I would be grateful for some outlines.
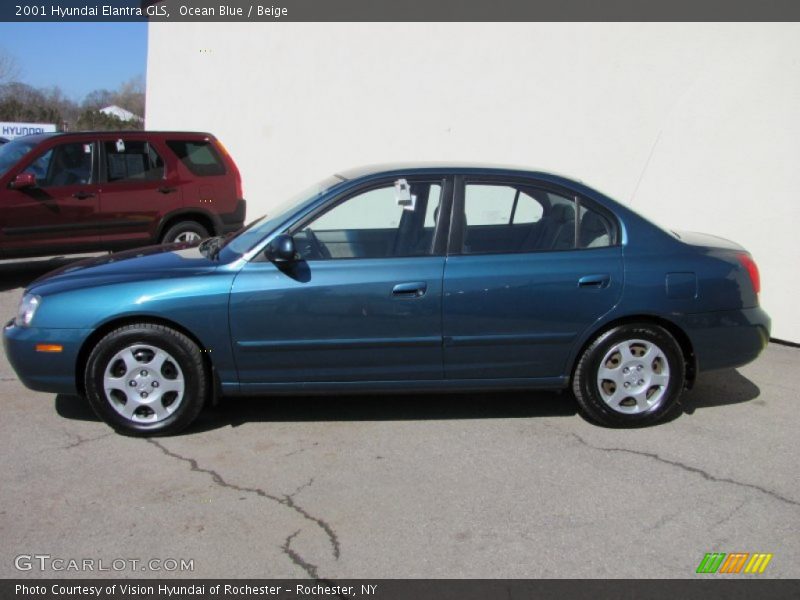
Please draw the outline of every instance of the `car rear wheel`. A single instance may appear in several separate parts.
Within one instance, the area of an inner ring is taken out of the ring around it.
[[[685,363],[680,346],[671,334],[661,327],[646,322],[619,326],[599,335],[582,354],[573,376],[573,392],[584,415],[591,420],[606,426],[633,427],[652,424],[664,418],[676,407],[685,382]]]
[[[87,398],[97,414],[119,433],[134,435],[172,434],[185,428],[197,417],[209,394],[208,379],[200,350],[194,342],[179,332],[165,326],[149,323],[138,323],[116,329],[101,339],[89,356],[85,373],[85,386]]]
[[[178,242],[193,243],[198,242],[205,238],[209,237],[209,231],[202,225],[195,221],[182,221],[170,226],[163,235],[161,241],[163,243],[173,243]]]

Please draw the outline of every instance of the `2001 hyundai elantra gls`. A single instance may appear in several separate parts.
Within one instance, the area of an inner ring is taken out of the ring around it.
[[[23,383],[36,391],[85,395],[98,415],[119,432],[131,434],[172,434],[191,424],[208,400],[220,395],[570,388],[588,419],[610,426],[638,426],[657,422],[675,408],[681,393],[701,371],[742,365],[757,357],[769,340],[770,319],[759,306],[759,273],[751,256],[737,244],[713,236],[667,232],[592,188],[556,175],[504,168],[475,167],[400,166],[358,169],[326,179],[291,203],[229,238],[210,238],[197,245],[157,246],[74,263],[37,280],[24,292],[17,317],[4,327],[6,353]]]

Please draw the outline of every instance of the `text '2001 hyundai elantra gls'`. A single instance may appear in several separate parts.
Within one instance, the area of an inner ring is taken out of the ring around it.
[[[167,435],[190,425],[210,398],[221,395],[511,389],[571,389],[587,418],[611,427],[653,424],[674,409],[681,393],[701,371],[741,365],[753,360],[767,344],[771,320],[759,306],[759,273],[751,256],[741,246],[714,236],[667,232],[597,191],[561,176],[507,168],[426,166],[361,168],[327,179],[291,203],[227,239],[211,237],[198,245],[157,246],[74,263],[33,282],[26,291],[16,318],[4,327],[5,351],[23,383],[36,391],[85,395],[98,415],[120,433]]]

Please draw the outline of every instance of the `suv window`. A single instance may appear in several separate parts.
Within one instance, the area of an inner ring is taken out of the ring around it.
[[[466,185],[464,199],[465,220],[462,252],[466,254],[497,253],[515,253],[603,247],[611,245],[613,228],[606,217],[566,196],[543,190],[526,186],[475,183]],[[579,211],[577,231],[578,239],[576,245],[576,205]]]
[[[305,226],[294,235],[298,252],[305,260],[353,258],[380,258],[427,255],[432,252],[433,237],[442,191],[441,183],[419,183],[411,182],[410,193],[414,199],[412,207],[399,205],[394,183],[359,193],[338,204]]]
[[[3,144],[0,147],[0,176],[4,175],[14,166],[30,151],[36,146],[36,143],[22,137]]]
[[[174,152],[179,159],[194,175],[203,176],[213,176],[224,175],[226,172],[225,166],[216,150],[210,142],[205,140],[199,141],[173,140],[167,142],[168,147]]]
[[[35,174],[38,187],[44,188],[59,186],[88,184],[93,182],[96,152],[94,143],[81,143],[61,144],[45,152],[35,159],[23,172]]]
[[[105,142],[104,146],[106,157],[106,176],[108,182],[131,181],[145,181],[162,179],[165,175],[164,161],[149,142],[119,139],[115,141]]]

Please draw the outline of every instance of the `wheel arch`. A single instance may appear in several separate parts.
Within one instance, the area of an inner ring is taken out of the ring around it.
[[[162,237],[167,230],[174,225],[182,221],[194,221],[206,228],[210,235],[219,235],[221,231],[221,226],[217,219],[208,212],[197,210],[187,209],[171,213],[160,222],[156,232],[156,241],[160,243]]]
[[[139,323],[144,323],[160,325],[171,328],[187,337],[200,348],[204,367],[210,375],[209,380],[212,386],[211,397],[214,402],[219,395],[220,385],[219,378],[215,369],[209,352],[203,351],[204,345],[191,331],[178,323],[164,318],[143,314],[145,315],[128,315],[105,322],[95,329],[84,341],[78,353],[75,366],[75,376],[76,388],[81,396],[86,393],[84,376],[88,359],[92,351],[102,338],[118,328]]]
[[[697,360],[691,340],[684,330],[674,322],[661,316],[642,313],[627,315],[604,323],[590,331],[584,338],[576,353],[571,357],[570,376],[572,382],[580,358],[586,350],[597,337],[616,327],[632,323],[648,323],[660,326],[672,335],[678,343],[684,359],[686,376],[686,389],[692,389],[697,373]]]

